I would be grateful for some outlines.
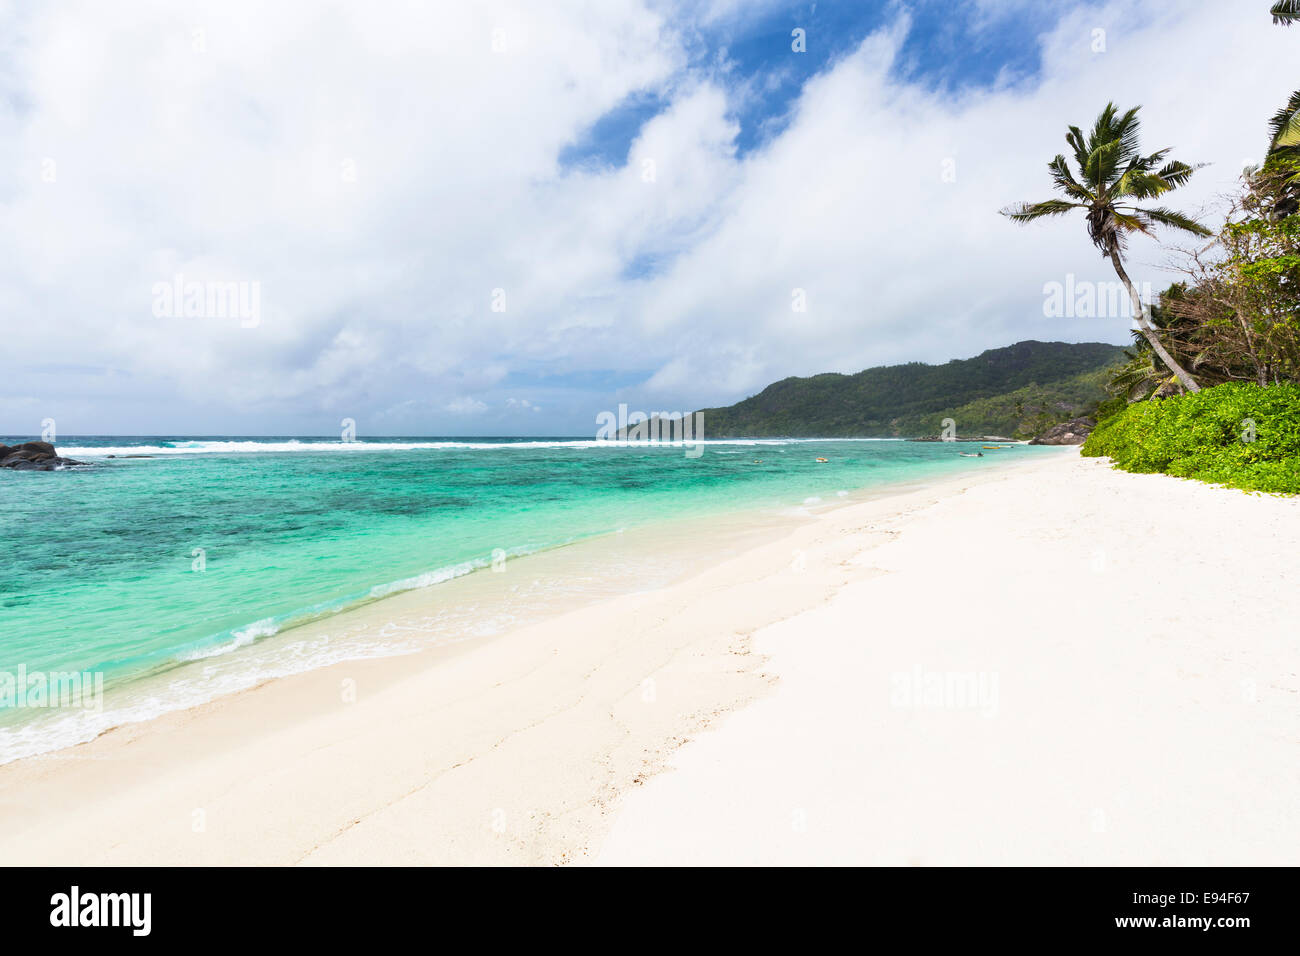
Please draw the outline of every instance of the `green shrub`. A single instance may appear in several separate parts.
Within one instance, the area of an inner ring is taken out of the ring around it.
[[[1111,417],[1125,410],[1128,406],[1126,399],[1122,396],[1117,396],[1104,400],[1098,404],[1095,414],[1095,419],[1099,422]]]
[[[1109,457],[1117,467],[1130,472],[1171,474],[1248,490],[1294,494],[1300,493],[1300,385],[1286,384],[1265,387],[1231,382],[1191,394],[1139,402],[1100,422],[1081,449],[1084,456]]]

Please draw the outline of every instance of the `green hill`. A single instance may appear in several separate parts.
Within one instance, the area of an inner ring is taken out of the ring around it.
[[[960,435],[990,434],[1028,438],[1053,424],[1092,411],[1105,396],[1106,370],[1123,360],[1123,347],[1099,343],[1073,344],[1030,340],[940,365],[917,363],[872,368],[851,375],[827,373],[805,378],[789,377],[734,405],[703,410],[705,434],[711,438],[736,437],[916,437],[940,433],[942,418],[953,417]]]

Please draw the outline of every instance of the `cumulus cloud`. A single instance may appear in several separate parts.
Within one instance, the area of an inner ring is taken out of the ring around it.
[[[445,405],[445,410],[455,415],[472,415],[486,411],[488,406],[483,402],[468,396],[462,396]]]
[[[341,414],[357,419],[359,433],[457,434],[468,411],[503,432],[585,433],[615,403],[684,410],[739,399],[779,377],[916,359],[940,361],[1025,338],[1122,341],[1122,320],[1046,320],[1042,287],[1053,280],[1112,278],[1077,222],[1015,228],[995,215],[1008,202],[1049,196],[1045,161],[1062,148],[1066,123],[1087,124],[1107,99],[1144,106],[1147,147],[1174,146],[1180,159],[1213,163],[1178,200],[1183,209],[1208,205],[1264,147],[1264,123],[1293,87],[1294,36],[1222,2],[1138,2],[1071,8],[1044,37],[1041,76],[958,93],[900,80],[893,65],[910,25],[904,13],[806,83],[782,131],[752,153],[737,150],[736,102],[754,94],[754,79],[693,65],[689,48],[700,41],[685,11],[633,0],[448,5],[134,1],[11,8],[0,14],[0,148],[8,174],[0,183],[0,323],[7,358],[0,386],[0,430],[28,433],[48,414],[64,432],[328,432]],[[178,275],[201,282],[257,282],[261,314],[255,326],[220,318],[156,317],[150,290]],[[651,91],[665,100],[617,163],[562,165],[560,155],[630,95]],[[1134,278],[1164,285],[1158,246],[1134,244]],[[734,16],[733,3],[718,2],[706,18]],[[981,0],[990,19],[1016,7]]]

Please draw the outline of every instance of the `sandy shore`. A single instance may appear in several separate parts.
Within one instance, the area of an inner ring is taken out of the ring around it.
[[[1128,476],[1070,451],[833,511],[664,589],[607,600],[484,640],[417,655],[335,665],[112,732],[78,747],[0,767],[0,862],[63,864],[188,863],[1044,863],[1300,863],[1300,686],[1297,644],[1300,501],[1250,496],[1159,476]]]

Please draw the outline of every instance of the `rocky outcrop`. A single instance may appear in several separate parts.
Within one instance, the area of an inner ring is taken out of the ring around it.
[[[15,470],[30,470],[53,471],[66,467],[87,464],[76,460],[60,457],[52,444],[40,441],[32,441],[13,446],[0,444],[0,468],[7,468]]]
[[[1080,445],[1085,441],[1096,425],[1095,420],[1086,416],[1072,419],[1051,427],[1031,441],[1030,445]]]

